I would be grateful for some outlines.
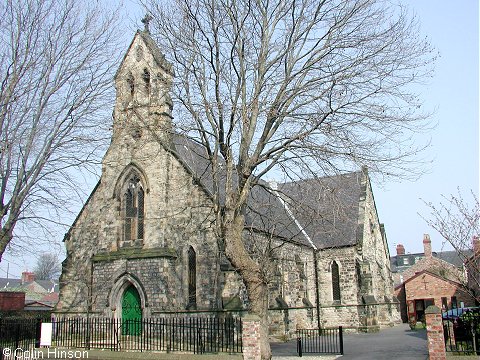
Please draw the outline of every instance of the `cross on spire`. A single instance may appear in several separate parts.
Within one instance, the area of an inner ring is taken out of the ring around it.
[[[150,21],[154,18],[149,14],[147,13],[143,19],[141,21],[144,25],[144,30],[146,33],[150,33],[149,29],[149,25]]]

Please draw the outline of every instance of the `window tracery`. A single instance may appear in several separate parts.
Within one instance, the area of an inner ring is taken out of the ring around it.
[[[144,237],[144,191],[139,177],[135,174],[128,179],[123,198],[123,213],[124,217],[123,221],[124,225],[123,238],[124,241],[123,246],[131,246],[142,245]]]

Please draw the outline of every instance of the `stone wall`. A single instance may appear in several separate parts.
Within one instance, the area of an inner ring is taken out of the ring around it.
[[[56,310],[83,312],[98,302],[103,306],[94,306],[95,311],[108,312],[104,307],[108,302],[105,298],[105,290],[113,289],[120,273],[126,273],[133,277],[155,285],[146,285],[144,296],[152,299],[152,311],[186,307],[187,297],[186,253],[191,245],[197,254],[197,275],[198,302],[200,307],[209,309],[217,306],[217,290],[219,286],[218,249],[212,226],[214,222],[211,201],[201,186],[193,182],[190,174],[168,149],[169,133],[163,125],[170,122],[167,90],[170,74],[166,65],[162,67],[150,52],[142,37],[137,34],[116,76],[117,98],[114,115],[114,131],[111,144],[102,162],[102,177],[66,237],[67,258],[63,265],[60,300]],[[133,243],[125,243],[124,238],[122,201],[125,190],[125,183],[133,172],[139,177],[144,193],[144,238]],[[124,260],[111,260],[120,258],[119,253],[133,247],[139,251]],[[169,288],[168,301],[152,293],[162,287]],[[152,81],[148,92],[145,88],[143,73],[146,68],[151,75]],[[135,92],[132,96],[127,79],[133,75]],[[153,249],[159,250],[156,259],[146,259],[155,256],[148,252]],[[93,256],[102,257],[102,262],[92,263]],[[115,305],[109,304],[111,312]],[[143,49],[139,58],[139,47]]]
[[[366,174],[361,181],[364,189],[359,207],[359,216],[357,232],[361,232],[357,246],[327,249],[320,251],[318,256],[320,285],[321,322],[322,326],[343,326],[347,329],[373,329],[386,326],[390,326],[401,321],[397,300],[394,295],[393,282],[391,273],[388,246],[384,228],[379,221],[369,180]],[[331,265],[334,259],[339,266],[340,274],[340,288],[341,298],[340,302],[333,302]]]

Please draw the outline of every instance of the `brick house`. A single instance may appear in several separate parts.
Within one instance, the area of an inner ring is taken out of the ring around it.
[[[435,305],[441,309],[445,310],[462,306],[475,306],[475,301],[468,289],[463,266],[463,258],[455,251],[433,252],[429,235],[425,234],[423,238],[424,253],[406,254],[403,245],[397,244],[397,255],[391,258],[395,282],[395,293],[400,302],[401,314],[403,322],[411,320],[424,321],[424,310],[430,305]]]
[[[417,321],[425,321],[424,312],[427,307],[431,305],[435,305],[444,311],[451,308],[474,306],[475,302],[464,284],[450,280],[427,270],[423,270],[410,277],[403,285],[403,289],[406,302],[407,316],[408,320],[413,318]]]
[[[28,310],[52,310],[58,301],[59,291],[59,286],[58,281],[46,280],[36,280],[34,272],[23,271],[21,279],[4,278],[0,278],[0,290],[2,293],[2,298],[8,303],[14,300],[19,302],[18,298],[11,294],[21,293],[23,297],[20,309],[18,304],[17,306],[17,310],[21,309]]]
[[[172,121],[172,103],[169,93],[173,75],[172,65],[168,63],[148,32],[138,30],[115,76],[116,96],[111,143],[103,159],[101,177],[64,239],[67,252],[60,281],[60,299],[56,309],[56,314],[89,314],[119,318],[135,318],[189,314],[219,314],[230,312],[240,316],[248,310],[248,298],[243,283],[226,259],[215,231],[215,217],[211,198],[216,195],[210,164],[206,159],[205,149],[189,138],[176,133]],[[397,301],[394,296],[386,234],[379,220],[367,169],[351,173],[281,184],[261,183],[253,187],[247,204],[244,236],[253,249],[269,250],[271,257],[265,267],[271,281],[269,285],[270,331],[278,335],[292,335],[296,328],[314,326],[320,319],[320,324],[328,326],[342,325],[353,329],[374,330],[398,321]]]

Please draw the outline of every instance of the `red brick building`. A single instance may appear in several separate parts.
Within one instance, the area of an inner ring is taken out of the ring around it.
[[[448,309],[459,307],[475,306],[475,301],[463,284],[447,279],[427,270],[424,270],[417,273],[399,286],[403,288],[405,299],[407,315],[407,319],[414,319],[417,321],[425,321],[424,312],[427,307],[431,305],[435,305],[444,311]]]
[[[424,321],[424,310],[431,304],[445,310],[462,306],[475,306],[475,300],[466,287],[467,282],[463,268],[462,258],[456,251],[440,252],[433,252],[429,235],[425,234],[423,238],[424,253],[412,254],[406,254],[403,245],[397,245],[397,255],[391,258],[392,269],[394,273],[395,293],[400,302],[401,317],[404,322],[411,320]]]
[[[52,310],[55,305],[58,301],[58,282],[50,280],[36,280],[33,272],[23,271],[21,279],[0,278],[0,289],[2,290],[0,293],[0,310],[31,310],[32,308],[31,304],[35,304],[35,310],[41,309],[44,310]]]

